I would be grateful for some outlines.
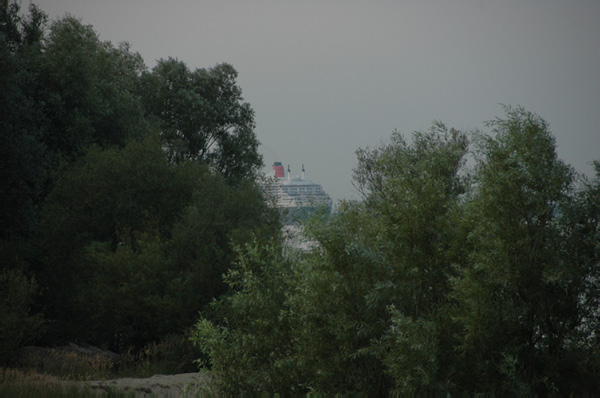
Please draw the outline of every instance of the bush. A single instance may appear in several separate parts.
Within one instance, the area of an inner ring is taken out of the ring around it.
[[[32,303],[38,292],[38,287],[36,282],[33,278],[29,280],[20,270],[13,270],[3,269],[0,275],[0,290],[2,294],[0,297],[0,362],[7,363],[12,361],[17,350],[26,344],[40,337],[44,329],[44,320],[41,314],[31,314],[32,310]]]
[[[262,392],[295,393],[304,392],[304,387],[299,384],[301,378],[293,361],[293,343],[288,319],[286,297],[294,284],[292,263],[281,255],[281,247],[277,244],[263,246],[256,243],[237,247],[237,260],[224,278],[230,289],[230,294],[218,301],[214,301],[207,312],[211,313],[212,317],[203,316],[196,324],[192,340],[205,356],[198,363],[210,368],[217,381],[219,389],[226,393],[235,394],[241,392]]]

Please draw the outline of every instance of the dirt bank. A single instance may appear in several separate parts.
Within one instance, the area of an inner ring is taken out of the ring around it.
[[[71,386],[89,387],[99,392],[120,391],[128,393],[135,393],[135,397],[164,397],[168,398],[197,396],[198,393],[211,393],[199,395],[216,395],[214,390],[211,386],[211,379],[208,372],[196,373],[184,373],[172,375],[163,375],[159,374],[146,378],[122,378],[89,380],[94,374],[99,378],[109,370],[125,361],[133,361],[130,365],[135,366],[135,358],[126,357],[88,345],[72,344],[52,348],[42,347],[24,347],[20,352],[16,362],[20,364],[20,368],[10,369],[2,369],[0,382],[4,381],[14,384],[57,385],[66,387]]]
[[[0,396],[35,396],[35,391],[43,392],[49,390],[56,391],[56,387],[72,396],[73,386],[76,392],[80,389],[97,391],[99,396],[111,396],[111,393],[122,392],[129,398],[144,398],[148,397],[165,398],[219,396],[210,377],[209,373],[190,373],[171,375],[157,375],[147,378],[122,378],[103,380],[66,380],[55,376],[28,371],[24,372],[18,369],[0,368]]]
[[[98,380],[79,382],[96,389],[108,391],[112,389],[127,392],[135,392],[137,397],[146,397],[153,396],[163,398],[188,397],[196,396],[196,394],[209,391],[209,376],[201,373],[184,373],[186,374],[168,375],[156,375],[149,378],[122,378],[110,380]]]

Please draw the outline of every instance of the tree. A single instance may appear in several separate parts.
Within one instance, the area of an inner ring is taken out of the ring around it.
[[[2,44],[6,46],[9,52],[16,52],[21,45],[22,41],[22,31],[19,26],[22,21],[22,19],[19,14],[20,9],[20,5],[16,3],[7,4],[9,2],[3,2],[0,5],[0,23]]]
[[[391,284],[389,299],[382,295],[382,302],[387,304],[387,330],[379,337],[378,354],[396,389],[407,392],[422,389],[432,390],[448,388],[448,378],[452,371],[452,323],[448,315],[450,279],[456,272],[454,266],[464,255],[461,222],[469,181],[468,173],[463,169],[469,142],[465,133],[447,128],[437,121],[428,132],[415,132],[411,146],[398,134],[393,135],[391,144],[371,152],[359,150],[359,166],[355,172],[355,179],[365,194],[369,212],[378,224],[377,239],[384,262],[389,268],[381,283]]]
[[[468,239],[473,246],[468,258],[468,266],[463,266],[454,286],[454,295],[459,306],[457,319],[462,328],[462,353],[464,357],[463,383],[473,390],[547,393],[559,391],[565,393],[577,387],[564,375],[573,375],[575,355],[573,344],[581,338],[576,331],[582,326],[582,304],[581,295],[590,275],[589,265],[578,255],[571,256],[569,218],[562,212],[571,207],[574,179],[573,170],[556,157],[554,140],[545,121],[522,108],[506,107],[506,117],[487,123],[494,135],[480,135],[478,139],[478,160],[476,174],[476,195],[467,207],[467,219],[472,229]]]
[[[461,168],[464,164],[468,143],[466,135],[453,129],[448,130],[442,123],[435,123],[429,132],[416,132],[413,136],[413,142],[410,146],[399,133],[394,133],[391,144],[374,150],[358,150],[359,165],[354,173],[355,184],[364,195],[367,209],[381,223],[378,232],[387,244],[386,260],[397,267],[396,271],[403,279],[403,295],[409,300],[402,304],[402,313],[416,317],[426,314],[442,301],[448,289],[447,278],[451,270],[451,251],[460,215],[460,200],[465,194],[468,182]]]
[[[289,300],[290,312],[293,316],[290,321],[295,343],[295,361],[305,379],[304,384],[314,390],[325,394],[360,392],[376,395],[385,394],[391,386],[389,380],[384,373],[382,364],[373,348],[374,340],[382,336],[386,328],[387,307],[392,301],[393,288],[387,279],[390,275],[390,269],[377,245],[377,220],[370,217],[361,204],[347,202],[331,220],[313,219],[308,227],[308,237],[317,244],[302,260],[296,288]]]
[[[450,289],[449,279],[453,272],[452,263],[457,259],[457,224],[460,217],[460,199],[465,190],[465,179],[459,174],[467,149],[468,142],[465,134],[436,123],[429,132],[416,132],[410,145],[396,132],[390,144],[376,149],[358,151],[359,164],[355,172],[356,185],[365,197],[364,203],[349,203],[343,206],[333,220],[312,230],[312,236],[319,244],[306,261],[298,292],[292,299],[292,308],[297,317],[294,329],[299,335],[299,356],[314,373],[313,387],[327,391],[366,391],[384,394],[394,388],[409,392],[421,388],[435,388],[443,373],[449,371],[446,365],[448,358],[441,347],[448,344],[445,310]],[[403,335],[417,337],[431,336],[421,346],[419,354],[400,339]]]
[[[236,260],[224,278],[230,290],[228,295],[213,303],[203,314],[195,327],[192,339],[205,355],[204,364],[210,366],[222,392],[234,394],[244,391],[251,392],[264,392],[297,393],[305,391],[294,357],[294,342],[292,330],[289,323],[290,315],[287,298],[294,288],[295,282],[293,259],[284,258],[281,245],[275,241],[260,244],[256,241],[235,247]]]
[[[231,266],[234,240],[243,243],[252,235],[262,242],[278,235],[280,226],[276,210],[269,208],[258,186],[252,179],[261,163],[254,127],[253,110],[242,99],[235,69],[226,64],[191,72],[179,61],[161,61],[152,73],[148,73],[141,57],[125,43],[117,45],[101,40],[92,27],[69,15],[46,26],[47,16],[33,4],[27,16],[21,16],[16,2],[0,10],[0,164],[0,206],[0,251],[3,268],[17,268],[38,279],[50,319],[50,341],[78,338],[118,348],[128,344],[138,345],[190,325],[198,310],[227,289],[221,277]],[[133,308],[146,305],[147,313],[136,312]],[[153,325],[150,317],[157,316],[161,320]]]
[[[467,146],[466,135],[437,124],[428,132],[414,134],[411,145],[397,133],[390,144],[377,149],[360,151],[355,180],[361,185],[366,196],[365,202],[343,202],[333,218],[317,215],[305,224],[307,234],[316,245],[287,265],[290,260],[280,254],[272,258],[272,251],[259,247],[247,252],[229,275],[230,293],[212,306],[213,316],[206,316],[197,324],[196,337],[205,350],[223,385],[233,390],[296,392],[310,389],[326,393],[355,392],[384,395],[394,388],[411,391],[436,382],[446,363],[440,347],[447,342],[444,314],[451,270],[454,224],[464,183],[458,174]],[[379,182],[376,186],[361,178],[368,173]],[[409,345],[401,339],[409,335]],[[288,377],[279,377],[284,369]]]
[[[174,224],[168,250],[173,266],[182,276],[178,283],[182,302],[190,303],[187,311],[179,310],[188,321],[197,315],[197,306],[203,307],[215,298],[225,294],[227,287],[222,279],[236,259],[235,247],[246,243],[254,239],[262,244],[279,239],[281,226],[277,209],[268,206],[262,191],[256,182],[246,180],[234,185],[230,184],[219,174],[207,174],[200,182],[194,199],[185,210],[180,220]]]
[[[178,278],[177,272],[171,268],[164,241],[156,231],[151,230],[122,236],[122,240],[116,248],[107,242],[90,242],[85,248],[80,260],[87,269],[78,272],[86,276],[88,280],[79,281],[79,287],[70,303],[77,306],[79,318],[85,329],[78,331],[77,338],[121,352],[133,347],[140,348],[149,343],[158,341],[170,334],[181,333],[190,325],[190,319],[184,322],[176,315],[192,304],[176,300],[179,286],[174,283]]]
[[[95,329],[101,322],[112,323],[88,310],[98,304],[91,301],[90,295],[97,294],[95,300],[104,300],[100,297],[111,290],[103,281],[108,281],[111,277],[102,275],[102,267],[114,276],[117,271],[125,274],[130,270],[130,278],[143,271],[130,268],[119,270],[118,266],[110,267],[107,261],[119,262],[133,251],[130,262],[139,264],[143,255],[136,256],[135,252],[143,249],[136,246],[142,233],[157,237],[160,242],[169,238],[173,224],[179,220],[186,207],[191,203],[197,190],[198,182],[208,170],[186,164],[176,167],[167,164],[160,142],[157,137],[151,137],[141,142],[132,141],[122,149],[117,148],[103,149],[97,147],[89,150],[85,156],[63,169],[41,210],[41,229],[39,246],[42,253],[41,261],[35,267],[39,282],[46,291],[48,317],[61,320],[59,334],[66,338],[83,338],[98,335]],[[155,251],[156,244],[141,246]],[[158,271],[153,278],[160,277]],[[168,263],[161,263],[165,268]],[[119,308],[114,305],[111,310]],[[113,342],[101,341],[106,344]]]
[[[38,85],[40,97],[44,99],[44,107],[49,121],[49,125],[45,140],[49,148],[59,156],[71,161],[82,155],[91,144],[103,146],[118,145],[122,146],[130,139],[143,137],[147,132],[147,126],[139,96],[135,94],[139,76],[146,67],[138,53],[131,53],[126,43],[116,48],[109,42],[102,42],[91,26],[83,24],[73,16],[67,16],[52,23],[45,45]]]
[[[36,303],[40,293],[36,281],[29,274],[29,265],[34,249],[32,242],[38,227],[37,208],[43,197],[45,177],[47,170],[47,151],[42,139],[44,115],[37,105],[34,93],[36,71],[33,64],[40,53],[41,39],[47,16],[34,5],[29,6],[30,15],[21,18],[19,4],[3,2],[0,9],[0,293],[0,362],[7,364],[14,360],[14,355],[22,346],[36,341],[44,331],[44,320],[42,314],[38,313]]]
[[[0,38],[0,84],[1,90],[0,125],[3,133],[0,138],[2,195],[1,235],[7,247],[23,246],[17,252],[2,258],[29,257],[36,251],[28,244],[38,231],[40,205],[53,185],[52,176],[59,163],[71,161],[79,157],[93,144],[105,146],[124,145],[127,139],[143,137],[147,132],[141,102],[133,93],[138,81],[138,76],[144,67],[139,55],[131,53],[126,45],[115,48],[108,42],[100,42],[96,34],[90,26],[84,26],[73,17],[66,17],[53,23],[48,33],[46,26],[47,15],[35,5],[30,5],[28,17],[20,17],[18,4],[12,2],[6,15],[7,20]]]
[[[19,270],[0,269],[0,286],[2,294],[0,297],[0,363],[6,364],[14,359],[14,355],[19,348],[39,337],[43,331],[44,327],[44,320],[41,314],[32,314],[33,310],[33,303],[36,295],[39,294],[38,286],[35,280],[28,278]]]
[[[46,147],[43,141],[45,117],[36,100],[34,87],[36,78],[36,71],[33,62],[39,55],[39,47],[46,16],[34,5],[30,5],[30,17],[23,19],[19,16],[19,8],[17,4],[11,3],[6,13],[6,18],[0,38],[0,132],[0,205],[2,211],[0,215],[0,237],[9,246],[15,246],[31,238],[37,228],[37,206],[41,200],[48,159]],[[2,259],[7,259],[13,257],[5,253]]]
[[[259,245],[229,274],[230,294],[215,302],[212,312],[196,325],[196,336],[225,387],[235,390],[263,391],[277,385],[280,392],[290,392],[268,377],[291,367],[287,381],[299,391],[308,390],[325,393],[364,393],[386,396],[393,390],[399,393],[464,392],[475,393],[582,394],[598,392],[600,342],[597,332],[600,321],[600,260],[600,163],[596,162],[597,177],[577,184],[573,170],[556,157],[554,140],[544,120],[521,108],[506,108],[506,117],[490,122],[491,135],[475,132],[475,169],[465,169],[469,141],[465,134],[436,123],[429,132],[415,133],[410,144],[396,133],[389,145],[359,151],[354,183],[364,196],[363,202],[342,202],[333,217],[311,219],[304,226],[314,245],[291,263],[292,274],[276,266],[283,260],[267,261]]]
[[[568,353],[568,359],[561,369],[562,376],[558,384],[561,391],[573,390],[577,389],[582,392],[600,391],[597,379],[600,372],[600,337],[597,332],[600,328],[600,252],[600,161],[594,161],[595,176],[592,180],[582,176],[578,188],[573,194],[570,201],[560,208],[558,216],[560,222],[561,236],[564,240],[564,249],[563,256],[571,262],[577,264],[577,271],[582,274],[573,294],[578,294],[578,301],[575,329],[571,331],[570,341],[565,342],[565,348]]]
[[[233,241],[243,243],[253,235],[262,241],[278,236],[277,210],[269,208],[256,184],[249,181],[234,185],[227,184],[222,176],[211,173],[205,165],[187,161],[177,164],[169,163],[164,155],[161,141],[154,135],[141,142],[132,141],[123,148],[91,148],[86,155],[63,170],[42,210],[41,243],[44,255],[43,261],[36,269],[41,285],[47,289],[46,298],[49,316],[61,321],[60,331],[64,338],[76,338],[122,350],[129,345],[139,346],[170,333],[177,333],[190,326],[199,310],[225,291],[222,277],[233,261]]]
[[[221,64],[209,69],[197,69],[191,72],[183,62],[172,58],[160,60],[151,73],[145,73],[142,78],[142,91],[147,112],[159,121],[163,138],[166,139],[170,160],[177,162],[189,159],[207,164],[214,170],[220,172],[228,179],[236,179],[253,176],[262,164],[262,159],[258,151],[259,143],[254,132],[254,113],[249,104],[242,101],[241,90],[236,84],[237,71],[230,64]]]

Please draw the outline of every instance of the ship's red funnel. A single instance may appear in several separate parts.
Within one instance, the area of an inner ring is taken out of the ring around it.
[[[286,177],[285,176],[285,171],[283,166],[281,162],[274,162],[273,166],[273,170],[275,170],[275,177],[280,178]]]

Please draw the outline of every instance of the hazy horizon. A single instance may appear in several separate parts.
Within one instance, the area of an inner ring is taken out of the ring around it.
[[[353,0],[314,1],[220,0],[203,1],[113,0],[100,2],[89,0],[45,0],[37,3],[53,20],[68,13],[93,26],[102,40],[130,43],[132,50],[140,53],[150,69],[159,58],[176,57],[193,69],[228,61],[237,69],[244,99],[253,106],[266,172],[275,160],[290,165],[295,176],[305,164],[307,177],[320,184],[336,200],[357,197],[351,184],[352,169],[356,166],[355,150],[387,142],[394,128],[405,134],[428,129],[434,119],[461,130],[481,129],[484,121],[503,115],[501,104],[520,105],[546,119],[556,137],[558,156],[581,172],[592,175],[591,161],[600,158],[600,131],[594,118],[600,110],[600,2],[591,0],[560,1],[556,0],[507,1],[461,0],[452,2],[418,0],[361,2]]]

